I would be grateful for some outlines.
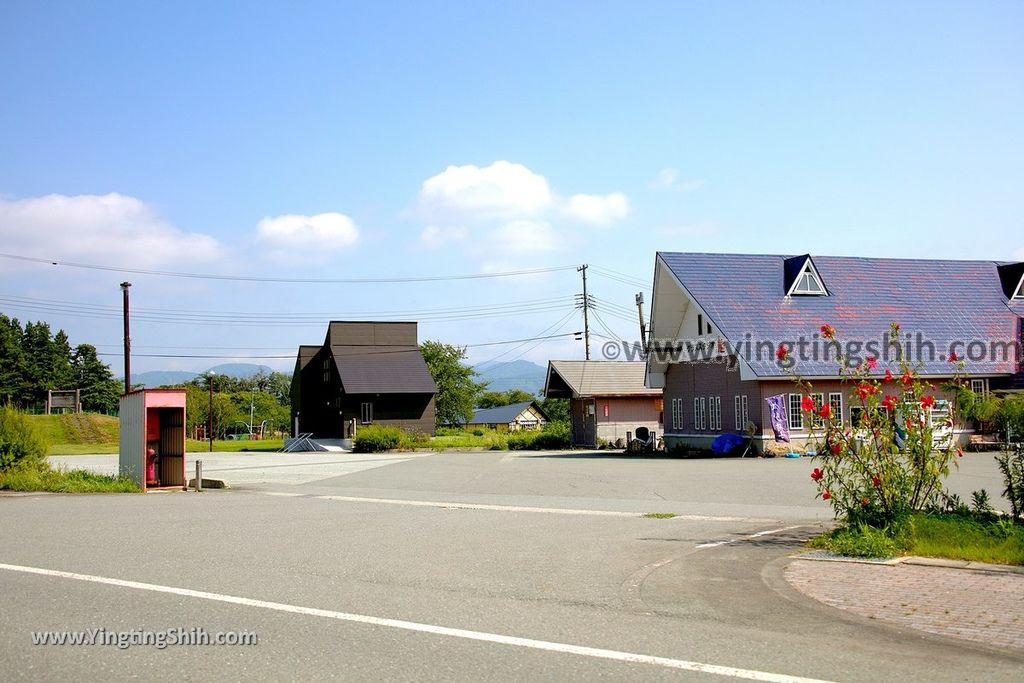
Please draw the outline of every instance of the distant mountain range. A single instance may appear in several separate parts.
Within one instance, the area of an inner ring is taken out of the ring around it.
[[[523,360],[485,363],[473,367],[478,376],[475,380],[488,382],[488,391],[506,391],[510,389],[521,389],[534,394],[540,394],[543,390],[546,378],[547,368],[535,363]]]
[[[218,375],[225,375],[240,378],[245,378],[253,376],[261,372],[268,374],[272,372],[272,368],[267,366],[245,363],[224,363],[199,372],[179,371],[149,371],[132,375],[132,384],[141,384],[148,388],[181,384],[212,371]]]

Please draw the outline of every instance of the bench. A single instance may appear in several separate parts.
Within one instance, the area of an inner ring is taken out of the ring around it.
[[[995,435],[989,434],[971,434],[969,437],[968,449],[975,451],[991,450],[999,448],[1003,446],[1003,442]]]

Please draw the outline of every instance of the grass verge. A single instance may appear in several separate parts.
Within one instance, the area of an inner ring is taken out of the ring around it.
[[[995,564],[1024,565],[1024,527],[1006,518],[992,520],[974,516],[918,513],[912,516],[907,523],[896,528],[880,529],[864,525],[840,528],[817,537],[808,542],[809,546],[849,556],[875,558],[910,555],[972,561]]]
[[[213,440],[213,452],[277,452],[284,446],[284,439],[265,439],[261,440]],[[204,440],[197,440],[187,439],[186,444],[187,453],[200,453],[209,451],[209,442]]]
[[[0,490],[28,492],[89,493],[125,493],[141,491],[130,479],[99,474],[77,469],[56,469],[43,465],[35,467],[19,467],[0,472]]]
[[[657,519],[670,519],[676,517],[676,513],[664,512],[650,512],[643,515],[644,518]]]

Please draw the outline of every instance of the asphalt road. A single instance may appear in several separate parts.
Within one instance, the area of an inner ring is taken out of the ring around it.
[[[233,490],[129,496],[0,496],[0,667],[6,680],[103,679],[411,680],[800,680],[1019,680],[1024,657],[872,622],[821,605],[790,589],[781,576],[789,553],[830,519],[830,508],[813,499],[809,461],[640,459],[598,455],[487,453],[399,457],[384,465],[368,456],[322,454],[322,465],[282,456],[270,462],[236,459],[222,464]],[[172,647],[32,646],[31,631],[165,629],[256,632],[258,646]],[[963,495],[984,485],[995,497],[1000,481],[990,457],[971,454],[950,484]],[[675,512],[672,519],[643,518],[645,512]],[[321,467],[313,478],[289,470]]]

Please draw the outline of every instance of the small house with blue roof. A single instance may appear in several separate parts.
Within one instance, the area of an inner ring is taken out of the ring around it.
[[[781,396],[791,443],[805,443],[808,429],[792,374],[811,380],[821,402],[827,401],[848,423],[856,418],[858,407],[841,381],[836,350],[821,336],[822,325],[833,325],[844,352],[853,362],[876,358],[876,372],[898,371],[901,358],[937,384],[956,373],[949,356],[964,360],[971,388],[976,392],[1024,390],[1022,351],[1024,344],[1024,263],[815,256],[673,253],[659,252],[656,257],[645,385],[663,390],[665,439],[668,446],[706,447],[721,433],[747,432],[760,449],[776,439],[767,398]],[[782,344],[789,348],[791,361],[780,361],[775,354]],[[955,437],[965,443],[971,430],[958,428]],[[890,331],[892,322],[901,326],[894,337]]]
[[[542,428],[548,421],[548,417],[536,402],[531,400],[504,406],[475,410],[473,416],[465,425],[469,428],[486,428],[504,431],[537,430]]]

